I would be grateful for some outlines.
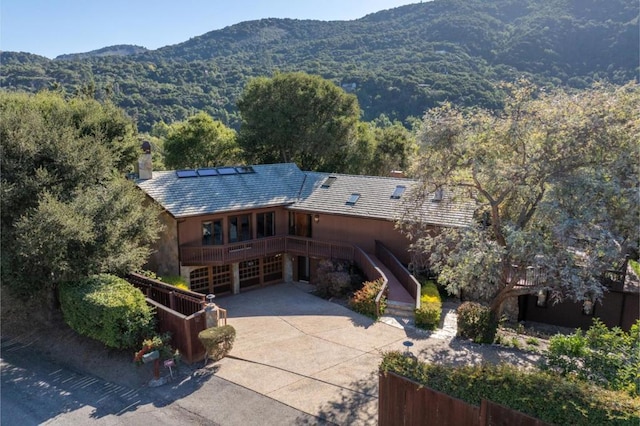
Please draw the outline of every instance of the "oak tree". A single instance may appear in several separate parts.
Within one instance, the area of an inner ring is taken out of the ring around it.
[[[639,238],[638,219],[640,212],[638,196],[639,180],[640,91],[635,83],[620,87],[597,86],[577,93],[546,92],[526,82],[508,86],[510,94],[501,113],[494,113],[480,109],[466,111],[447,105],[427,111],[419,137],[420,152],[413,170],[422,182],[422,190],[414,194],[417,200],[440,186],[477,202],[477,220],[465,227],[444,229],[435,237],[408,211],[400,225],[413,239],[413,252],[426,260],[424,265],[437,271],[441,280],[453,294],[461,292],[489,303],[493,313],[498,315],[504,302],[519,295],[546,292],[552,300],[598,301],[605,291],[601,279],[606,270],[623,268],[626,253],[637,253]]]
[[[43,290],[55,290],[60,282],[77,279],[89,274],[107,272],[120,274],[143,265],[150,251],[149,244],[155,240],[159,228],[158,211],[145,205],[144,195],[131,182],[124,179],[124,172],[132,170],[135,151],[129,148],[137,144],[133,123],[118,108],[89,99],[64,99],[59,94],[41,93],[35,95],[0,93],[0,144],[2,151],[1,202],[2,282],[23,295],[30,295]]]
[[[238,159],[240,150],[237,144],[235,131],[227,127],[221,122],[213,119],[206,112],[199,112],[183,122],[175,123],[169,126],[166,138],[164,142],[164,162],[166,167],[170,169],[210,167],[234,164]]]
[[[250,80],[237,103],[242,119],[239,135],[239,142],[249,162],[260,163],[295,162],[304,170],[329,171],[339,172],[346,168],[345,160],[354,148],[360,111],[356,97],[347,93],[333,83],[318,76],[314,76],[303,73],[280,73],[271,78],[261,77]]]

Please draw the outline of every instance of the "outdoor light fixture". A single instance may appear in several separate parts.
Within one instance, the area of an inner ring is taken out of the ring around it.
[[[316,214],[314,216],[314,221],[315,223],[319,223],[319,216],[320,215]]]
[[[206,297],[209,305],[214,304],[214,300],[215,296],[214,294],[207,294]]]

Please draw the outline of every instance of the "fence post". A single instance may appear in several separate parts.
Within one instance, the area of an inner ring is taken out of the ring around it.
[[[487,401],[486,399],[482,399],[481,401],[478,426],[486,426],[488,423],[488,408]]]
[[[170,309],[175,311],[175,292],[173,291],[172,291],[169,293],[170,299],[169,298]]]

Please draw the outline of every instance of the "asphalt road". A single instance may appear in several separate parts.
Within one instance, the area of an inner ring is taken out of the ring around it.
[[[143,387],[139,389],[131,389],[62,366],[42,353],[18,342],[3,338],[0,355],[1,380],[0,397],[0,422],[3,426],[107,424],[111,426],[124,425],[261,425],[291,425],[322,424],[319,419],[257,393],[217,377],[213,374],[194,374],[181,380],[157,388]]]

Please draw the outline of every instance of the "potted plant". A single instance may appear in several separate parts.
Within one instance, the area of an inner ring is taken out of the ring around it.
[[[169,343],[170,339],[170,333],[166,333],[162,335],[157,335],[143,341],[142,344],[142,348],[134,354],[134,362],[138,365],[140,365],[153,362],[153,366],[154,381],[160,381],[160,361],[164,359],[174,359],[175,355]]]

